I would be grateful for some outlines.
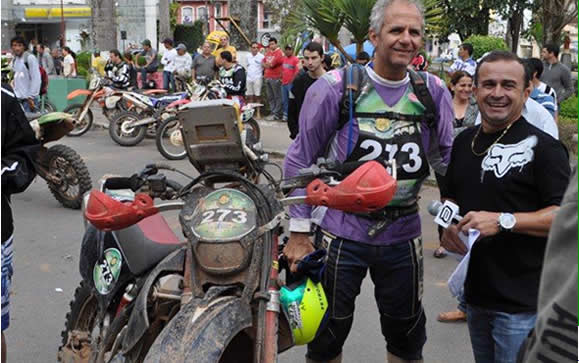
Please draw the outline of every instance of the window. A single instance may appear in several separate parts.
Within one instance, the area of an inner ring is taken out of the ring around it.
[[[269,29],[273,28],[273,24],[272,19],[273,12],[264,7],[263,9],[263,13],[262,28],[265,29]]]
[[[219,18],[222,17],[222,7],[221,3],[216,3],[214,6],[214,16],[215,18]]]
[[[181,10],[181,23],[184,24],[192,24],[193,22],[193,8],[191,7],[183,7]]]
[[[206,7],[204,6],[197,8],[197,20],[206,21],[208,20],[208,11]]]

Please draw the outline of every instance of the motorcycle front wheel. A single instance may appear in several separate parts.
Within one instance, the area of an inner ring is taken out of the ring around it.
[[[47,154],[48,174],[55,180],[46,179],[49,188],[54,197],[65,207],[73,209],[80,209],[84,194],[92,189],[92,183],[88,169],[79,154],[69,147],[64,145],[54,145],[48,149]]]
[[[93,116],[92,112],[89,108],[82,119],[78,118],[82,112],[83,104],[73,104],[66,107],[62,112],[73,115],[77,121],[73,130],[68,133],[68,136],[76,137],[85,134],[91,127],[93,123]]]
[[[160,125],[157,131],[156,140],[156,145],[159,152],[168,160],[180,160],[185,159],[187,155],[186,152],[183,141],[179,122],[176,116],[168,118]]]
[[[71,362],[87,362],[104,363],[109,362],[116,352],[113,348],[118,347],[117,341],[128,321],[130,316],[129,313],[130,309],[125,309],[113,319],[112,323],[108,327],[106,331],[102,331],[97,318],[99,314],[99,308],[97,299],[90,285],[86,281],[81,281],[74,294],[74,298],[70,303],[70,311],[66,314],[65,321],[65,329],[61,332],[62,343],[58,351],[58,362],[68,363]]]
[[[138,120],[142,117],[133,111],[126,111],[118,114],[111,120],[109,128],[109,133],[112,139],[118,144],[122,146],[133,146],[139,144],[146,136],[147,126],[130,127],[130,123]]]
[[[255,119],[251,118],[245,122],[244,125],[246,129],[251,132],[257,143],[258,141],[259,143],[261,136],[261,131],[258,123]]]

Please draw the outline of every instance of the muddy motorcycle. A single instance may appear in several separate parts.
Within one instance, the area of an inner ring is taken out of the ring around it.
[[[83,280],[75,295],[67,321],[59,356],[59,361],[123,362],[275,362],[277,353],[293,346],[291,329],[285,312],[280,314],[278,278],[278,240],[284,205],[299,203],[322,205],[354,212],[370,211],[383,207],[393,196],[397,183],[378,162],[367,162],[336,186],[336,178],[347,173],[344,168],[328,168],[324,161],[282,186],[266,171],[267,157],[246,143],[249,131],[243,128],[232,102],[221,101],[192,107],[178,114],[183,124],[189,159],[201,174],[184,186],[158,172],[163,169],[177,170],[161,165],[151,165],[129,178],[110,178],[105,181],[102,191],[93,190],[88,198],[84,215],[90,223],[81,250],[81,272]],[[153,233],[169,228],[151,228],[153,218],[158,225],[167,225],[159,212],[180,209],[179,220],[186,241],[180,245],[175,238]],[[112,188],[139,191],[132,198],[105,192]],[[283,193],[307,186],[307,196],[285,198]],[[154,205],[153,198],[166,199],[168,203]],[[255,184],[262,175],[269,181],[265,184]]]
[[[52,194],[64,207],[78,210],[81,206],[83,195],[92,188],[92,184],[89,172],[84,162],[78,153],[68,146],[59,144],[46,148],[46,144],[57,140],[68,134],[74,127],[76,121],[68,113],[55,112],[42,115],[25,113],[35,133],[37,138],[43,145],[34,163],[37,174],[45,180]]]
[[[130,110],[130,105],[123,101],[122,94],[128,91],[111,88],[110,83],[107,79],[93,72],[90,79],[88,89],[78,89],[71,92],[67,95],[67,100],[73,100],[79,97],[86,97],[82,103],[73,103],[66,107],[63,112],[73,115],[78,121],[73,129],[68,136],[80,136],[86,133],[91,127],[93,123],[93,113],[90,107],[96,102],[102,109],[102,113],[109,121],[120,112]],[[142,94],[158,94],[166,92],[165,90],[147,90]]]

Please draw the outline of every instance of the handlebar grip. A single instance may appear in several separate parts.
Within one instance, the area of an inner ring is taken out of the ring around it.
[[[344,176],[348,175],[354,171],[368,161],[352,161],[354,162],[336,163],[336,164],[332,166],[328,166],[328,169],[339,173]]]
[[[181,184],[175,181],[171,180],[166,180],[167,185],[176,191],[178,191],[182,189],[183,187]]]
[[[132,189],[133,184],[133,179],[129,177],[114,177],[106,179],[106,180],[104,184],[104,188],[112,190],[119,189]]]

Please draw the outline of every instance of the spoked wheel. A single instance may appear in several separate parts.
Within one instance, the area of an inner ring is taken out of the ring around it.
[[[157,132],[156,141],[157,148],[164,157],[169,160],[180,160],[185,159],[187,155],[186,152],[183,141],[179,122],[176,116],[174,116],[164,120]]]
[[[62,342],[58,352],[58,361],[66,363],[73,362],[88,362],[103,363],[112,362],[111,358],[117,353],[120,347],[120,343],[126,332],[126,327],[130,314],[130,309],[126,308],[111,321],[103,330],[103,325],[98,322],[99,307],[97,299],[92,289],[86,282],[82,281],[75,291],[74,297],[70,304],[70,312],[66,314],[65,329],[61,334]]]
[[[83,104],[73,104],[66,107],[63,112],[73,115],[75,117],[76,121],[74,129],[69,132],[68,135],[73,137],[80,136],[84,134],[91,128],[93,121],[93,116],[92,112],[89,108],[82,119],[80,119],[80,115],[82,111]]]
[[[44,106],[43,110],[48,113],[55,112],[57,111],[56,107],[50,102],[48,100],[44,100]]]
[[[84,193],[88,192],[92,188],[92,184],[89,172],[81,157],[72,149],[64,145],[54,145],[48,149],[47,153],[48,175],[46,179],[49,188],[54,197],[65,207],[78,210],[81,206]]]
[[[131,127],[131,123],[140,119],[141,115],[130,111],[119,113],[115,118],[111,120],[109,131],[111,138],[117,143],[122,146],[134,146],[141,142],[145,137],[147,129],[145,126]]]

